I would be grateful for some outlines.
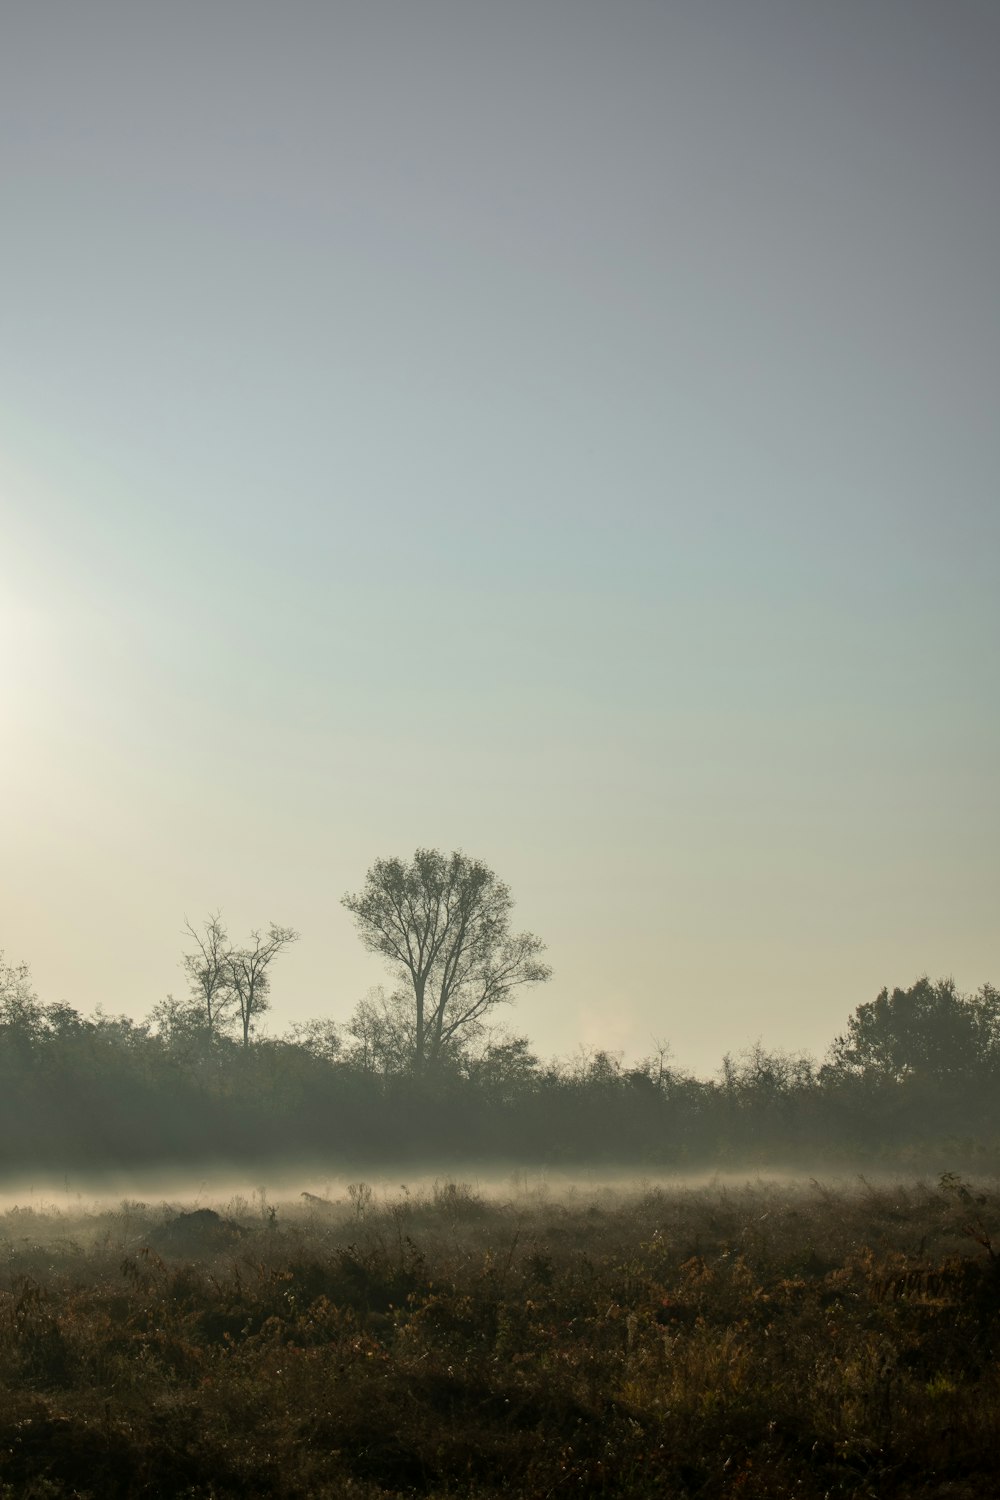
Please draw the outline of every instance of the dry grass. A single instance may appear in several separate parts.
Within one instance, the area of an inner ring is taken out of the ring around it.
[[[966,1497],[995,1495],[1000,1415],[1000,1198],[994,1190],[947,1179],[936,1185],[830,1187],[758,1185],[575,1191],[557,1200],[521,1185],[490,1201],[457,1182],[386,1197],[357,1184],[345,1198],[270,1207],[262,1194],[190,1220],[136,1203],[85,1216],[15,1209],[0,1217],[0,1496],[29,1500],[136,1497],[544,1496],[813,1497]]]

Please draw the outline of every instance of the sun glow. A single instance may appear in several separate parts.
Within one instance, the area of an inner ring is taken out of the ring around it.
[[[49,561],[41,554],[42,538],[31,519],[50,512],[43,486],[3,454],[0,458],[0,696],[5,720],[28,708],[28,702],[47,695],[56,663],[56,630],[51,596],[53,592]]]
[[[37,761],[39,726],[50,721],[53,708],[59,697],[56,687],[60,672],[57,620],[52,607],[52,588],[37,558],[37,543],[33,549],[10,521],[17,507],[22,514],[29,513],[34,487],[13,476],[6,461],[0,471],[0,529],[3,538],[0,553],[0,712],[4,728],[0,741],[0,763],[4,776],[24,785]]]
[[[5,726],[0,745],[0,761],[5,773],[13,772],[16,764],[20,775],[29,772],[25,757],[28,746],[36,742],[39,722],[47,719],[52,702],[56,663],[54,632],[51,621],[44,611],[2,580],[0,584],[0,712]]]

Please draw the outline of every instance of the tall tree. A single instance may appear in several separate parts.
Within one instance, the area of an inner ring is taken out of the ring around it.
[[[185,931],[195,943],[195,951],[184,955],[182,965],[187,976],[193,1001],[203,1015],[208,1031],[214,1033],[237,998],[231,978],[229,938],[220,913],[216,911],[206,918],[200,932],[185,917]]]
[[[249,1046],[249,1038],[257,1017],[268,1008],[270,984],[269,968],[278,954],[298,939],[299,935],[294,929],[271,924],[265,936],[255,929],[251,934],[252,944],[240,949],[230,949],[226,956],[228,980],[237,999],[245,1048]]]
[[[365,947],[387,959],[412,996],[412,1053],[415,1072],[430,1067],[481,1032],[484,1019],[496,1006],[511,1000],[518,986],[546,981],[552,970],[539,959],[545,945],[532,933],[510,933],[510,915],[514,904],[508,887],[484,864],[457,851],[449,855],[433,849],[417,849],[411,861],[380,859],[370,868],[362,891],[344,896],[343,904],[353,915]]]

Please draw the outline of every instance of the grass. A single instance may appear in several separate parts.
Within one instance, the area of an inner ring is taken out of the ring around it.
[[[557,1199],[522,1182],[491,1198],[455,1181],[387,1195],[355,1183],[344,1198],[271,1205],[263,1193],[187,1217],[135,1202],[85,1215],[19,1208],[0,1216],[0,1497],[23,1500],[189,1497],[562,1496],[787,1497],[967,1497],[995,1495],[1000,1420],[1000,1195],[948,1175],[935,1185],[756,1185],[572,1190]]]

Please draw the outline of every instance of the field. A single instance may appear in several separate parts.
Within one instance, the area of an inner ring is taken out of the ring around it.
[[[449,1180],[387,1191],[362,1184],[271,1203],[265,1191],[207,1204],[11,1205],[0,1217],[0,1495],[6,1500],[160,1497],[570,1496],[783,1497],[977,1497],[997,1494],[1000,1445],[1000,1198],[995,1186],[947,1176],[931,1183],[725,1183],[556,1188],[516,1178],[492,1191]]]

